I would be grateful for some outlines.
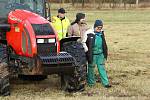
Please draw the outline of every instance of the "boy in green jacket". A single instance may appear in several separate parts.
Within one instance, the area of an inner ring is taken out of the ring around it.
[[[100,78],[101,78],[101,81],[104,87],[108,88],[112,86],[109,83],[108,77],[105,69],[105,59],[107,59],[107,45],[105,40],[104,33],[102,30],[103,26],[103,22],[100,20],[96,20],[94,25],[94,29],[95,30],[91,29],[85,32],[85,34],[84,34],[82,42],[85,49],[85,53],[86,51],[89,59],[90,59],[88,63],[89,63],[88,66],[88,70],[87,81],[89,86],[93,86],[95,83],[95,76],[94,69],[95,65],[97,66]]]

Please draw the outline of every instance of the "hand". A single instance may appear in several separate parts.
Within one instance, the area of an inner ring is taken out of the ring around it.
[[[81,38],[80,38],[76,40],[78,41],[76,42],[81,42]]]

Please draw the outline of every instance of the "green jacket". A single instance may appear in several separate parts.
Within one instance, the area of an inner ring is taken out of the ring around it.
[[[92,50],[92,53],[95,54],[99,53],[103,53],[103,54],[105,58],[106,59],[107,59],[108,51],[108,50],[105,38],[104,33],[104,31],[102,31],[100,35],[101,36],[95,36],[94,38],[96,37],[98,39],[95,39],[94,44],[95,45],[91,47],[93,47]],[[83,39],[81,40],[81,44],[82,43],[85,50],[85,52],[90,51],[91,51],[91,50],[87,50],[90,49],[88,45],[87,46],[88,42],[87,44],[88,34],[92,34],[96,35],[95,34],[94,30],[90,29],[83,34]]]
[[[99,54],[102,54],[103,53],[102,42],[102,36],[101,38],[102,34],[103,33],[96,33],[95,36],[95,41],[94,45],[92,49],[93,50],[93,54],[97,54],[95,55]]]

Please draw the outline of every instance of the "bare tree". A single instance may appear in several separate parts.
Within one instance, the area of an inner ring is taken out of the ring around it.
[[[86,7],[85,6],[85,0],[82,0],[82,8]]]
[[[136,0],[136,6],[137,8],[139,4],[139,0]]]
[[[60,2],[60,7],[63,7],[64,5],[64,1],[66,0],[60,0],[59,4]]]
[[[109,2],[109,7],[112,8],[112,0],[107,0],[108,4]]]
[[[123,2],[123,0],[120,0],[119,3],[119,7],[121,7],[121,5]]]
[[[124,8],[125,9],[126,9],[127,1],[128,0],[123,0]]]
[[[98,5],[98,9],[101,9],[103,4],[103,0],[99,0]]]
[[[75,5],[75,0],[72,0],[72,4],[74,8]]]
[[[93,0],[93,7],[96,7],[96,0]]]

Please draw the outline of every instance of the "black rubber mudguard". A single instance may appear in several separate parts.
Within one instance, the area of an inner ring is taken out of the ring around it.
[[[80,38],[82,37],[76,36],[73,36],[69,37],[63,38],[60,42],[61,51],[63,47],[63,43],[64,43],[72,41],[76,41]]]

